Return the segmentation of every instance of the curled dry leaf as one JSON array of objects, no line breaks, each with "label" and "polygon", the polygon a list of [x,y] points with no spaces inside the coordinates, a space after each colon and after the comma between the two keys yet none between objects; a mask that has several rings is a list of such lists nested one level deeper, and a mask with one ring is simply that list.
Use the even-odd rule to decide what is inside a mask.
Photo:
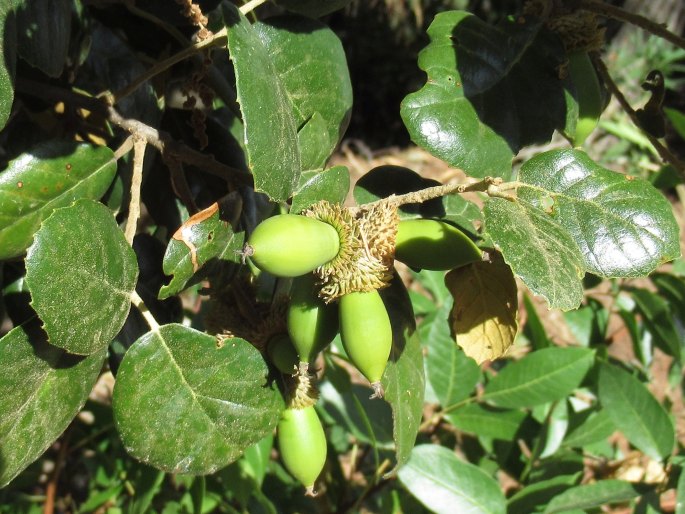
[{"label": "curled dry leaf", "polygon": [[452,270],[446,275],[445,283],[454,299],[454,305],[449,317],[449,322],[452,334],[458,344],[468,356],[480,363],[498,358],[505,354],[513,343],[517,330],[517,289],[512,270],[500,257],[492,260],[475,263]]}]

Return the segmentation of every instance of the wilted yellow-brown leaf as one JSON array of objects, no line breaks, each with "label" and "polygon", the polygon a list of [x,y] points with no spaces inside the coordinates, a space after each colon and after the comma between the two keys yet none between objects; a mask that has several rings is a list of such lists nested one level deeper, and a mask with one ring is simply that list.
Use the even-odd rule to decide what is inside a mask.
[{"label": "wilted yellow-brown leaf", "polygon": [[450,271],[445,278],[446,285],[454,299],[454,305],[450,314],[449,321],[453,337],[465,353],[480,363],[486,360],[493,360],[503,355],[513,343],[517,330],[517,288],[511,268],[499,257],[492,260],[475,263]]}]

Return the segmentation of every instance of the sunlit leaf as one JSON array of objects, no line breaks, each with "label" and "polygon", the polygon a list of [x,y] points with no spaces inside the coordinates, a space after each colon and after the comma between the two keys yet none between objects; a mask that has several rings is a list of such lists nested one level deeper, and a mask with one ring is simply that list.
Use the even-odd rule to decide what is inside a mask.
[{"label": "sunlit leaf", "polygon": [[496,375],[488,384],[481,399],[498,406],[512,408],[534,406],[564,398],[578,387],[594,362],[594,350],[570,347],[566,348],[551,347],[528,354],[520,360],[509,364]]},{"label": "sunlit leaf", "polygon": [[99,199],[109,188],[117,169],[112,150],[106,147],[98,147],[61,141],[48,141],[37,146],[28,152],[11,161],[8,166],[0,175],[0,195],[4,200],[0,205],[0,259],[20,256],[31,243],[34,234],[42,222],[57,208],[67,206],[79,198]]},{"label": "sunlit leaf", "polygon": [[476,404],[471,404],[448,412],[445,416],[449,421],[453,425],[460,430],[477,436],[488,437],[508,441],[514,439],[523,422],[527,414],[520,410],[502,410]]},{"label": "sunlit leaf", "polygon": [[163,259],[163,270],[166,275],[173,275],[171,281],[160,289],[159,298],[164,299],[178,293],[187,287],[198,271],[206,265],[220,261],[240,262],[240,256],[237,252],[243,247],[244,233],[235,234],[230,224],[221,218],[221,208],[215,203],[197,213],[184,222],[172,236]]},{"label": "sunlit leaf", "polygon": [[431,511],[440,514],[454,514],[455,512],[473,514],[504,514],[506,510],[504,497],[497,482],[481,469],[460,459],[449,449],[441,446],[424,444],[415,447],[407,464],[399,470],[398,476],[402,484]]},{"label": "sunlit leaf", "polygon": [[479,363],[501,357],[513,343],[517,328],[517,313],[518,305],[516,284],[510,268],[498,258],[487,262],[478,262],[450,271],[444,280],[454,299],[454,304],[449,319],[452,330],[457,342],[467,355]]},{"label": "sunlit leaf", "polygon": [[346,198],[350,185],[350,178],[348,169],[343,166],[336,166],[320,172],[306,172],[302,174],[303,183],[294,194],[291,206],[291,213],[298,213],[318,202],[324,200],[336,204],[342,204]]},{"label": "sunlit leaf", "polygon": [[89,200],[79,200],[70,206],[58,209],[42,223],[26,256],[26,279],[32,298],[32,305],[42,321],[50,343],[75,354],[87,355],[105,349],[123,325],[130,310],[131,295],[135,288],[138,272],[136,257],[110,211],[103,204]]},{"label": "sunlit leaf", "polygon": [[456,404],[468,398],[473,391],[480,377],[480,368],[473,359],[469,357],[455,343],[450,333],[450,329],[447,321],[451,306],[446,304],[438,310],[423,319],[419,329],[422,341],[426,349],[425,362],[426,366],[426,377],[438,401],[443,409],[450,409]]},{"label": "sunlit leaf", "polygon": [[599,375],[599,399],[601,404],[614,424],[628,439],[635,446],[647,455],[656,460],[661,460],[670,455],[673,448],[675,439],[674,426],[667,413],[645,386],[638,380],[625,371],[616,366],[609,364],[601,364]]},{"label": "sunlit leaf", "polygon": [[614,503],[624,502],[635,498],[641,494],[636,485],[626,481],[620,480],[602,480],[595,483],[581,485],[568,489],[552,499],[545,509],[543,513],[548,514],[560,513],[570,511],[574,509],[585,510],[597,507],[602,507]]},{"label": "sunlit leaf", "polygon": [[643,276],[654,270],[661,263],[672,260],[680,255],[679,232],[670,204],[663,195],[646,180],[608,170],[598,165],[581,150],[570,149],[545,152],[527,161],[520,170],[519,180],[527,185],[518,188],[518,196],[540,208],[551,200],[552,205],[547,208],[550,217],[567,231],[581,250],[585,269],[600,276],[611,277],[630,277]]},{"label": "sunlit leaf", "polygon": [[436,156],[474,176],[482,177],[486,175],[509,176],[512,157],[522,146],[549,141],[555,128],[564,127],[566,110],[564,90],[555,68],[564,60],[561,44],[547,35],[540,24],[531,19],[505,20],[495,27],[464,11],[448,11],[437,14],[427,31],[431,43],[419,53],[418,65],[427,75],[427,82],[420,90],[407,96],[402,103],[401,114],[413,141]]},{"label": "sunlit leaf", "polygon": [[567,310],[577,308],[582,300],[583,294],[581,279],[584,274],[583,267],[583,257],[574,241],[568,232],[542,210],[525,201],[519,200],[512,201],[500,198],[488,198],[484,207],[486,230],[502,253],[504,259],[532,292],[543,297],[548,301],[550,308],[557,308]]},{"label": "sunlit leaf", "polygon": [[[272,62],[292,107],[296,127],[304,127],[313,122],[317,130],[298,130],[301,157],[312,155],[312,150],[322,155],[324,163],[335,149],[346,129],[351,115],[352,99],[352,89],[345,54],[339,38],[333,31],[321,22],[308,18],[291,15],[265,18],[254,26]],[[308,163],[304,158],[301,162],[303,170],[320,168],[323,162],[313,157]]]},{"label": "sunlit leaf", "polygon": [[75,356],[47,343],[45,335],[36,325],[27,325],[14,328],[0,340],[0,441],[0,487],[4,487],[20,472],[41,455],[63,432],[85,403],[100,372],[106,353],[104,349],[85,357]]},{"label": "sunlit leaf", "polygon": [[140,460],[165,471],[175,473],[208,474],[234,461],[250,446],[272,432],[284,407],[283,399],[275,384],[269,383],[267,366],[262,356],[252,345],[241,339],[228,339],[221,347],[214,337],[180,325],[170,324],[143,336],[128,350],[120,366],[114,391],[113,404],[117,429],[129,453]]},{"label": "sunlit leaf", "polygon": [[297,184],[301,170],[296,124],[292,107],[277,69],[267,48],[261,40],[259,33],[233,4],[225,3],[222,8],[224,23],[227,27],[228,49],[235,72],[237,99],[241,109],[244,128],[244,140],[248,158],[248,165],[254,176],[255,190],[266,193],[273,201],[284,201],[291,195]]}]

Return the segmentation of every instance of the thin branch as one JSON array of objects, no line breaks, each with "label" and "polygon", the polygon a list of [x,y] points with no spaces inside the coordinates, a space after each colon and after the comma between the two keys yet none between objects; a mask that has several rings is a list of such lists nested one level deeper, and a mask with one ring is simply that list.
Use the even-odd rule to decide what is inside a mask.
[{"label": "thin branch", "polygon": [[152,331],[157,331],[160,329],[160,325],[151,313],[142,299],[135,290],[131,294],[131,301],[135,307],[139,310],[141,314],[144,318]]},{"label": "thin branch", "polygon": [[133,136],[129,136],[114,152],[113,161],[117,161],[125,155],[129,153],[133,148]]},{"label": "thin branch", "polygon": [[[132,93],[147,81],[165,71],[174,65],[206,49],[224,44],[227,37],[227,28],[223,28],[209,37],[183,49],[177,53],[164,60],[159,62],[147,70],[136,78],[128,85],[116,92],[103,95],[110,105],[114,105]],[[268,0],[251,0],[238,9],[243,15],[252,11]]]},{"label": "thin branch", "polygon": [[125,118],[110,105],[107,109],[107,117],[114,124],[136,136],[143,138],[149,144],[157,149],[165,159],[172,158],[194,165],[206,172],[220,177],[230,182],[236,182],[249,185],[252,181],[252,177],[248,172],[222,164],[215,160],[213,156],[195,150],[182,143],[177,142],[167,133],[149,126],[137,120]]},{"label": "thin branch", "polygon": [[626,11],[618,7],[608,4],[601,0],[579,0],[579,7],[580,9],[592,12],[603,16],[621,21],[630,23],[666,40],[681,48],[685,49],[685,39],[670,31],[662,24],[657,23],[643,16]]},{"label": "thin branch", "polygon": [[[100,99],[70,90],[39,82],[26,79],[18,78],[16,82],[17,90],[35,97],[48,101],[63,101],[77,107],[81,107],[105,117],[113,124],[127,131],[132,135],[145,139],[147,143],[159,150],[165,158],[175,158],[183,162],[197,166],[205,172],[219,177],[229,182],[246,185],[252,184],[252,175],[246,171],[220,163],[211,155],[202,153],[191,148],[183,143],[176,141],[169,133],[155,129],[137,120],[124,118],[121,114],[112,107],[107,105]],[[129,146],[119,157],[129,152]]]},{"label": "thin branch", "polygon": [[488,192],[494,186],[500,186],[503,179],[495,177],[487,177],[477,182],[441,185],[427,188],[417,191],[397,196],[393,195],[379,200],[362,205],[363,208],[370,208],[378,204],[385,203],[398,207],[408,204],[419,203],[425,202],[429,200],[453,194],[459,194],[467,192],[478,191]]},{"label": "thin branch", "polygon": [[247,14],[266,2],[268,0],[251,0],[239,8],[240,12],[244,15],[246,15]]},{"label": "thin branch", "polygon": [[130,195],[129,210],[124,232],[126,240],[131,246],[136,232],[138,220],[140,216],[140,196],[142,180],[144,158],[147,142],[143,139],[137,138],[134,140],[131,184]]},{"label": "thin branch", "polygon": [[164,60],[159,62],[144,72],[123,88],[116,92],[103,95],[111,106],[115,104],[132,93],[148,80],[165,71],[175,64],[193,56],[202,50],[225,43],[228,29],[224,28],[209,37],[184,49]]},{"label": "thin branch", "polygon": [[597,70],[602,79],[608,88],[631,119],[635,126],[641,129],[643,133],[649,140],[659,154],[663,161],[668,162],[680,175],[685,180],[685,164],[680,160],[656,138],[647,131],[643,130],[636,112],[632,107],[616,84],[613,80],[604,62],[597,53],[592,53],[591,56]]}]

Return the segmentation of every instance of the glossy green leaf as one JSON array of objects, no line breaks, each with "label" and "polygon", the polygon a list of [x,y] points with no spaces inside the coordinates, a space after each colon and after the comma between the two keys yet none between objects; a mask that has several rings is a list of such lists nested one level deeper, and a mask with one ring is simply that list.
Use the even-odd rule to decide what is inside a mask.
[{"label": "glossy green leaf", "polygon": [[[330,155],[330,140],[331,138],[326,121],[317,110],[310,117],[298,130],[298,142],[300,153],[301,166],[303,170],[321,170],[324,166]],[[302,175],[299,182],[302,183]]]},{"label": "glossy green leaf", "polygon": [[79,200],[70,206],[58,209],[42,223],[26,256],[26,282],[31,293],[33,307],[42,321],[50,343],[75,354],[87,355],[105,349],[123,325],[130,310],[131,294],[134,290],[138,275],[138,268],[135,254],[127,243],[112,214],[103,204],[90,200]]},{"label": "glossy green leaf", "polygon": [[527,161],[520,170],[519,180],[527,185],[518,188],[519,197],[548,212],[549,217],[566,230],[581,250],[585,270],[606,277],[634,277],[647,275],[663,262],[672,260],[680,255],[679,232],[670,204],[662,194],[645,180],[608,170],[598,165],[581,150],[568,149],[545,152]]},{"label": "glossy green leaf", "polygon": [[549,501],[578,482],[581,477],[581,473],[577,473],[570,475],[562,475],[528,484],[508,499],[507,504],[507,514],[529,514],[543,510]]},{"label": "glossy green leaf", "polygon": [[106,352],[102,350],[87,357],[73,356],[47,343],[45,334],[34,324],[16,327],[0,340],[0,441],[0,487],[3,487],[47,449],[67,427],[85,403],[100,372]]},{"label": "glossy green leaf", "polygon": [[627,372],[616,366],[608,364],[601,364],[599,374],[599,399],[602,406],[614,424],[628,439],[634,446],[653,459],[662,460],[669,456],[674,446],[675,436],[673,423],[665,410],[642,383]]},{"label": "glossy green leaf", "polygon": [[344,166],[336,166],[320,172],[303,172],[301,179],[302,184],[293,196],[290,213],[299,213],[321,200],[325,200],[334,204],[342,204],[346,198],[350,185],[349,170]]},{"label": "glossy green leaf", "polygon": [[[404,167],[392,165],[383,165],[372,169],[359,179],[355,184],[353,192],[355,201],[359,204],[369,203],[393,195],[399,195],[417,191],[441,184],[437,181],[425,178],[414,171]],[[475,233],[474,222],[482,222],[482,216],[479,208],[473,203],[465,199],[460,195],[450,195],[446,197],[437,198],[418,204],[405,204],[399,208],[398,213],[401,219],[410,219],[419,217],[428,218],[438,218],[453,222],[471,233]]]},{"label": "glossy green leaf", "polygon": [[352,0],[274,0],[275,3],[291,11],[305,15],[315,17],[319,17],[343,8]]},{"label": "glossy green leaf", "polygon": [[584,297],[581,280],[583,273],[583,257],[569,233],[552,218],[526,201],[518,200],[512,201],[499,198],[488,198],[484,207],[486,230],[502,253],[505,260],[533,293],[544,297],[552,308],[567,310],[577,308]]},{"label": "glossy green leaf", "polygon": [[214,337],[177,324],[171,324],[144,335],[127,351],[118,371],[113,397],[113,405],[117,429],[129,453],[140,460],[165,471],[174,473],[209,474],[234,461],[251,445],[272,432],[284,407],[283,398],[275,385],[269,382],[267,365],[261,355],[252,345],[241,339],[230,339],[219,345]]},{"label": "glossy green leaf", "polygon": [[471,404],[448,412],[445,416],[450,423],[461,431],[467,432],[479,437],[486,437],[508,441],[514,439],[526,416],[524,412],[520,410],[502,410],[476,404]]},{"label": "glossy green leaf", "polygon": [[22,3],[22,7],[17,12],[18,38],[18,47],[19,53],[24,60],[50,77],[59,77],[62,73],[68,54],[71,32],[72,4],[71,0],[31,0]]},{"label": "glossy green leaf", "polygon": [[665,300],[661,297],[651,292],[644,289],[636,289],[631,293],[638,310],[643,315],[643,321],[648,331],[653,335],[656,345],[663,351],[681,361],[683,340],[679,334],[675,324],[675,320],[670,308],[670,303]]},{"label": "glossy green leaf", "polygon": [[639,496],[641,494],[636,485],[626,481],[609,479],[590,484],[580,485],[569,489],[563,492],[551,500],[544,511],[545,514],[561,513],[575,509],[580,509],[584,510],[598,507],[602,507],[610,504],[628,501]]},{"label": "glossy green leaf", "polygon": [[565,446],[579,448],[608,439],[616,429],[615,426],[605,409],[597,411],[592,411],[571,415],[570,420],[570,426],[567,434],[562,444]]},{"label": "glossy green leaf", "polygon": [[497,406],[509,408],[529,407],[565,398],[580,384],[594,362],[594,351],[585,348],[567,347],[552,347],[528,354],[520,360],[509,364],[496,375],[488,384],[481,399]]},{"label": "glossy green leaf", "polygon": [[541,25],[532,21],[517,22],[505,20],[498,26],[489,25],[472,14],[462,11],[449,11],[438,14],[428,29],[430,44],[419,53],[418,65],[427,75],[427,81],[421,90],[406,97],[401,105],[401,115],[413,141],[434,155],[474,176],[481,177],[488,175],[509,177],[512,156],[523,146],[549,141],[555,128],[564,127],[566,109],[564,91],[555,69],[564,59],[561,45],[541,30]]},{"label": "glossy green leaf", "polygon": [[393,439],[395,443],[396,465],[393,472],[406,463],[414,446],[422,419],[425,382],[423,357],[409,297],[403,282],[396,276],[389,287],[380,291],[382,298],[391,321],[393,337],[393,343],[388,363],[380,383],[385,391],[384,399],[391,405],[393,416]]},{"label": "glossy green leaf", "polygon": [[[299,131],[300,153],[305,156],[311,153],[311,145],[323,152],[326,160],[332,153],[347,128],[352,108],[352,88],[345,54],[339,38],[330,28],[318,21],[309,18],[294,16],[269,17],[253,26],[270,57],[292,107],[296,127],[300,128],[320,117],[323,121],[323,130],[311,131]],[[303,171],[320,167],[317,162],[302,162]],[[321,146],[320,134],[327,134],[329,139]]]},{"label": "glossy green leaf", "polygon": [[11,111],[14,98],[14,84],[16,60],[17,55],[16,46],[17,37],[16,16],[15,8],[20,3],[19,0],[0,0],[0,129],[4,128],[8,120]]},{"label": "glossy green leaf", "polygon": [[455,344],[446,321],[452,306],[446,303],[433,314],[426,317],[422,322],[419,328],[419,333],[426,349],[425,362],[426,366],[426,378],[444,411],[451,408],[471,395],[480,377],[480,368],[473,359],[469,357]]},{"label": "glossy green leaf", "polygon": [[502,514],[506,512],[505,499],[497,482],[480,468],[461,460],[450,450],[441,446],[424,444],[415,447],[407,464],[399,470],[398,476],[404,487],[430,510],[438,514],[452,514],[456,512],[472,514]]},{"label": "glossy green leaf", "polygon": [[0,205],[0,260],[20,256],[31,243],[34,234],[42,221],[46,218],[57,208],[66,206],[80,198],[99,199],[109,188],[117,168],[112,151],[108,148],[58,141],[48,141],[11,161],[8,166],[0,175],[0,195],[4,200]]},{"label": "glossy green leaf", "polygon": [[244,232],[234,233],[230,223],[222,219],[221,210],[216,202],[209,207],[199,212],[184,222],[173,235],[167,247],[163,260],[163,270],[166,275],[173,275],[171,281],[159,290],[159,299],[165,299],[178,293],[188,286],[201,268],[225,261],[240,263],[240,252],[244,243]]},{"label": "glossy green leaf", "polygon": [[237,99],[241,110],[244,128],[244,139],[248,160],[248,165],[254,176],[255,190],[266,193],[273,201],[284,201],[291,195],[297,184],[301,170],[296,123],[291,103],[273,60],[259,33],[233,4],[224,4],[222,8],[224,23],[227,27],[228,49],[235,72]]}]

